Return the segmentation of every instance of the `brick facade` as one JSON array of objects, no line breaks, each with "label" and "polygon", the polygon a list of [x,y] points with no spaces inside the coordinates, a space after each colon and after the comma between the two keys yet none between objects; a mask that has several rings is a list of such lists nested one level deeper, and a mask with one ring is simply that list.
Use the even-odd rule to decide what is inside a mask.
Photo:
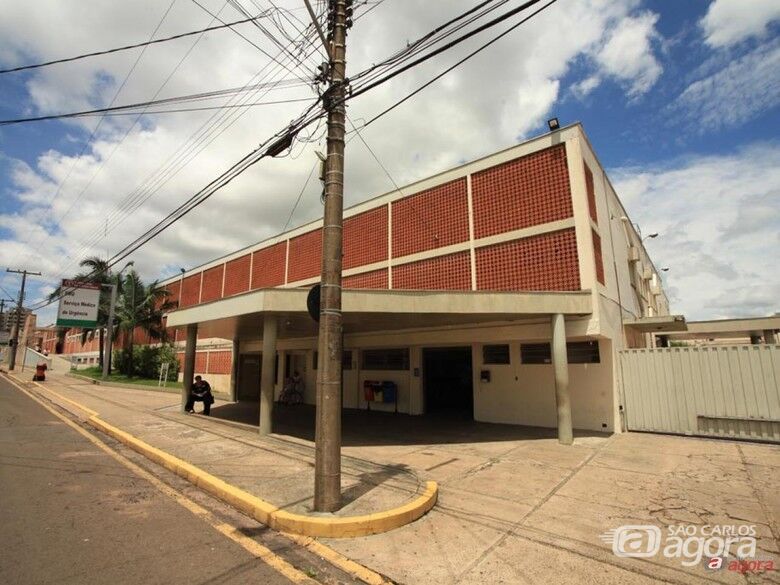
[{"label": "brick facade", "polygon": [[222,289],[224,270],[224,264],[222,264],[207,270],[203,272],[203,278],[200,303],[204,303],[222,298]]},{"label": "brick facade", "polygon": [[544,234],[478,249],[476,253],[477,285],[478,290],[519,291],[570,291],[581,290],[575,230],[572,228],[548,234]]},{"label": "brick facade", "polygon": [[472,178],[475,235],[477,239],[505,232],[573,217],[573,211],[565,147],[560,145],[475,173]]},{"label": "brick facade", "polygon": [[247,254],[226,263],[226,268],[224,292],[224,296],[231,296],[249,291],[251,255]]},{"label": "brick facade", "polygon": [[285,282],[285,267],[287,251],[287,246],[286,242],[281,242],[272,246],[253,252],[251,285],[251,289],[268,288],[283,285]]},{"label": "brick facade", "polygon": [[393,268],[393,289],[440,290],[471,290],[470,257],[468,251],[419,261]]}]

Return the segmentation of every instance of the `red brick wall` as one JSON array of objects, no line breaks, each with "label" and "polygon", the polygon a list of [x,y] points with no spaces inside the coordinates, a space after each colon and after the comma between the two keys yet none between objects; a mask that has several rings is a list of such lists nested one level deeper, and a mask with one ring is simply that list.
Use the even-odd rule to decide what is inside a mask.
[{"label": "red brick wall", "polygon": [[245,292],[249,290],[251,256],[247,254],[226,263],[226,268],[224,294],[225,297]]},{"label": "red brick wall", "polygon": [[293,282],[317,276],[321,273],[321,268],[322,230],[318,229],[289,240],[288,282]]},{"label": "red brick wall", "polygon": [[376,209],[345,219],[344,224],[343,247],[343,268],[347,269],[386,260],[388,256],[388,229],[387,206],[384,205]]},{"label": "red brick wall", "polygon": [[477,173],[472,176],[472,191],[474,214],[475,235],[477,239],[496,234],[572,217],[573,212],[565,148],[559,145]]},{"label": "red brick wall", "polygon": [[592,230],[593,243],[595,260],[596,276],[599,283],[605,284],[605,279],[603,262],[601,240],[600,236],[596,232]]},{"label": "red brick wall", "polygon": [[283,285],[285,280],[286,242],[281,242],[272,246],[253,252],[251,289],[268,288]]},{"label": "red brick wall", "polygon": [[468,223],[468,204],[466,179],[462,178],[393,202],[392,207],[392,249],[394,258],[467,241],[469,236]]},{"label": "red brick wall", "polygon": [[230,351],[214,351],[209,353],[208,364],[208,373],[217,374],[231,374],[232,352]]},{"label": "red brick wall", "polygon": [[441,257],[428,259],[399,266],[393,268],[393,289],[449,290],[471,290],[469,252],[462,252]]},{"label": "red brick wall", "polygon": [[580,290],[580,284],[575,230],[572,228],[552,233],[540,235],[487,247],[476,250],[477,284],[479,290],[554,291],[567,291]]},{"label": "red brick wall", "polygon": [[598,222],[597,215],[597,210],[593,175],[588,165],[584,163],[584,168],[589,211],[590,215],[594,222]]},{"label": "red brick wall", "polygon": [[199,301],[201,274],[200,273],[186,277],[182,280],[182,291],[180,301],[180,307],[185,307],[197,304]]},{"label": "red brick wall", "polygon": [[208,352],[196,352],[195,365],[195,372],[205,372],[207,367],[207,356]]},{"label": "red brick wall", "polygon": [[211,268],[203,272],[203,279],[200,302],[203,303],[215,300],[222,297],[222,285],[224,269],[224,264]]},{"label": "red brick wall", "polygon": [[182,281],[178,280],[172,283],[171,283],[166,286],[166,290],[169,292],[169,296],[167,300],[171,302],[178,303],[179,301],[179,295],[181,286],[181,282]]},{"label": "red brick wall", "polygon": [[388,289],[388,273],[387,269],[382,269],[343,278],[342,285],[344,288],[357,289]]}]

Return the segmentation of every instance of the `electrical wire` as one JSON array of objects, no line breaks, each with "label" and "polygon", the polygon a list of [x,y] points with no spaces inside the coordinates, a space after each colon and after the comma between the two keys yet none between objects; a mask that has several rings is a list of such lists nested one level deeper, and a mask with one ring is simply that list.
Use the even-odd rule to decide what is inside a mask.
[{"label": "electrical wire", "polygon": [[[214,99],[256,89],[268,87],[264,84],[256,84],[246,87],[225,89],[186,95],[116,106],[34,117],[0,120],[0,126],[3,126],[34,122],[93,116],[102,114],[111,115],[117,112],[125,112],[159,105],[185,103],[187,102]],[[308,84],[295,79],[290,79],[290,83],[275,82],[272,89],[308,86]],[[144,114],[149,113],[144,110]]]},{"label": "electrical wire", "polygon": [[260,18],[269,17],[266,13],[254,17],[250,17],[240,20],[209,27],[202,29],[179,34],[163,38],[118,47],[49,61],[40,63],[21,66],[5,69],[0,69],[0,74],[17,72],[71,62],[88,58],[105,55],[128,50],[166,42],[204,33],[232,27],[253,21]]}]

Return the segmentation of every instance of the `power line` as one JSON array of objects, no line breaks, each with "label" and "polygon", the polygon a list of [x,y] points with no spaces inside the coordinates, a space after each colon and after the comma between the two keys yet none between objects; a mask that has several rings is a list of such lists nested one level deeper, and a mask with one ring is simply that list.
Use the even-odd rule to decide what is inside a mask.
[{"label": "power line", "polygon": [[[117,112],[125,112],[157,105],[173,104],[194,101],[214,99],[259,88],[263,88],[263,84],[257,84],[246,88],[235,88],[205,92],[129,104],[95,109],[33,117],[0,120],[0,126],[71,118],[86,117],[100,114],[113,115]],[[284,88],[307,85],[295,79],[292,84],[284,84]],[[273,88],[279,87],[279,82],[275,82]],[[128,112],[132,115],[136,112]]]},{"label": "power line", "polygon": [[[112,228],[121,221],[121,216],[126,215],[136,209],[174,176],[197,155],[248,111],[248,108],[237,112],[221,111],[213,115],[181,145],[175,153],[153,173],[144,180],[140,186],[130,193],[109,217],[109,221],[114,220]],[[262,67],[244,87],[248,86],[264,72],[272,63],[276,65],[275,69],[265,75],[265,78],[278,74],[282,69],[278,61],[272,60]],[[76,255],[87,249],[102,237],[98,234],[80,248]],[[247,100],[257,95],[260,90],[256,90],[253,94],[244,96],[244,102],[240,106],[248,105]],[[266,95],[275,86],[272,86],[262,94]],[[62,269],[61,275],[67,270],[67,266]],[[281,79],[274,83],[282,83]]]},{"label": "power line", "polygon": [[40,63],[21,66],[5,69],[0,69],[0,74],[15,72],[39,68],[100,56],[170,41],[217,30],[228,28],[256,20],[257,19],[267,17],[267,14],[259,14],[258,16],[246,18],[241,20],[209,27],[202,29],[144,42],[83,54],[71,57],[63,58]]},{"label": "power line", "polygon": [[[451,66],[447,68],[422,85],[375,116],[361,126],[364,128],[411,98],[460,65],[513,31],[520,26],[558,1],[556,0],[550,0],[546,4],[513,25],[505,31],[479,47]],[[392,78],[396,74],[388,75],[388,76],[380,82],[373,84],[350,97],[350,99]],[[535,4],[540,0],[532,0],[529,4]]]}]

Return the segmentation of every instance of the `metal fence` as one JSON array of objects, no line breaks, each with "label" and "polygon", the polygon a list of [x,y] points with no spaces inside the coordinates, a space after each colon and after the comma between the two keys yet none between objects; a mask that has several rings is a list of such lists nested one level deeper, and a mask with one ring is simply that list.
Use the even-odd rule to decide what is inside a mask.
[{"label": "metal fence", "polygon": [[780,345],[731,345],[622,350],[619,354],[627,426],[629,430],[635,430],[748,439],[780,442]]}]

